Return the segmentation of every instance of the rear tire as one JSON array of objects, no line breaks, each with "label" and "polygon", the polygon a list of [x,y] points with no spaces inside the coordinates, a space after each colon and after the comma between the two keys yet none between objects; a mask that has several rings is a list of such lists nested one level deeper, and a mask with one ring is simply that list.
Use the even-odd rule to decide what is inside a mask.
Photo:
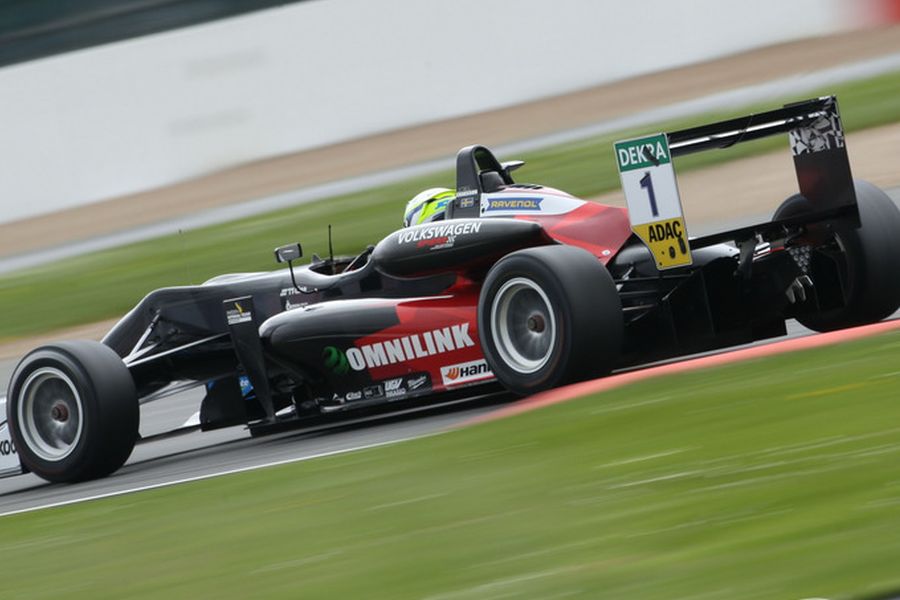
[{"label": "rear tire", "polygon": [[613,279],[597,258],[583,249],[566,246],[548,246],[519,251],[506,256],[491,269],[482,288],[478,309],[480,341],[486,360],[499,382],[514,393],[526,395],[561,385],[608,374],[620,354],[624,333],[621,303]]},{"label": "rear tire", "polygon": [[[844,277],[843,293],[845,302],[842,306],[826,310],[802,312],[795,317],[801,324],[816,331],[827,331],[877,322],[887,317],[900,307],[900,211],[885,192],[868,182],[858,180],[854,182],[861,224],[860,228],[837,225],[834,230],[834,242],[839,251],[830,258],[814,250],[812,261],[832,261],[836,255],[840,262],[837,267]],[[775,219],[797,216],[813,211],[812,203],[800,194],[788,198],[775,213]],[[840,290],[821,290],[830,293],[840,293]]]},{"label": "rear tire", "polygon": [[7,402],[7,413],[11,433],[21,461],[28,470],[49,481],[56,482],[74,482],[104,477],[121,467],[130,455],[138,437],[139,407],[135,385],[127,368],[115,352],[103,344],[87,341],[69,341],[41,347],[28,354],[18,365],[12,377]]}]

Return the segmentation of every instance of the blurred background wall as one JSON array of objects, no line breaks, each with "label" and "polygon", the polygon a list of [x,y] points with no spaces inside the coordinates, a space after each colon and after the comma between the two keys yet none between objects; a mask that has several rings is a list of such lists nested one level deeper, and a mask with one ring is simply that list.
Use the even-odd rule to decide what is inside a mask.
[{"label": "blurred background wall", "polygon": [[[0,223],[160,186],[233,165],[384,131],[510,105],[787,40],[830,33],[896,15],[897,1],[814,0],[726,2],[718,0],[617,2],[573,0],[310,0],[217,20],[211,19],[245,12],[247,2],[230,2],[235,11],[195,19],[206,23],[14,64],[1,68]],[[147,6],[180,4],[153,0]],[[7,54],[7,64],[25,59]]]},{"label": "blurred background wall", "polygon": [[284,0],[0,0],[0,66],[17,63],[139,36],[215,20],[286,3]]}]

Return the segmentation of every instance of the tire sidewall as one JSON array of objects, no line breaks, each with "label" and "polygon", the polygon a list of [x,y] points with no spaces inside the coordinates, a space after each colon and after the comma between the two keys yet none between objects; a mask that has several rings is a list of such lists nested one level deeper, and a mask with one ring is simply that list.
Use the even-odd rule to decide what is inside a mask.
[{"label": "tire sidewall", "polygon": [[[798,321],[809,328],[818,331],[827,331],[879,321],[893,312],[900,304],[900,270],[896,265],[896,257],[900,255],[900,212],[884,192],[866,181],[854,180],[861,225],[858,229],[839,222],[833,224],[832,233],[840,247],[847,278],[846,304],[842,307],[820,312],[807,312],[796,315]],[[813,204],[802,195],[796,194],[785,200],[775,213],[775,219],[804,215],[813,211]]]},{"label": "tire sidewall", "polygon": [[[138,437],[140,414],[136,388],[130,372],[116,353],[102,343],[85,341],[71,341],[38,348],[21,360],[12,377],[7,400],[7,411],[10,433],[23,466],[39,476],[53,482],[75,482],[106,476],[121,467],[130,455]],[[18,414],[22,399],[23,387],[32,373],[44,367],[51,367],[60,371],[68,378],[79,394],[81,402],[81,433],[70,453],[57,460],[49,460],[42,457],[26,444]]]},{"label": "tire sidewall", "polygon": [[[485,280],[479,300],[478,312],[479,336],[484,356],[499,382],[508,389],[519,395],[526,395],[566,384],[606,375],[620,358],[624,340],[624,323],[621,302],[614,280],[596,256],[581,248],[564,245],[549,245],[522,250],[509,254],[494,265]],[[524,278],[534,283],[547,296],[557,329],[556,336],[548,361],[533,373],[524,373],[507,365],[497,350],[491,317],[491,310],[497,292],[503,284],[515,278]]]},{"label": "tire sidewall", "polygon": [[[567,300],[553,274],[547,266],[527,255],[514,255],[504,259],[505,268],[492,270],[485,282],[479,302],[478,312],[480,325],[479,332],[483,351],[497,379],[509,387],[533,389],[552,387],[560,377],[559,363],[571,349],[571,338],[572,324]],[[492,311],[495,295],[506,282],[517,278],[529,280],[542,290],[549,300],[556,326],[556,333],[549,360],[533,373],[523,373],[506,365],[497,349],[493,330]],[[514,386],[509,383],[515,381]]]},{"label": "tire sidewall", "polygon": [[[96,394],[85,372],[68,354],[42,349],[29,354],[17,368],[13,376],[7,402],[7,414],[10,427],[10,432],[23,465],[31,471],[36,472],[47,478],[60,477],[77,471],[76,465],[82,464],[90,451],[88,440],[92,438],[94,420],[87,416],[96,412]],[[19,421],[18,414],[22,400],[23,386],[31,374],[44,367],[51,367],[62,371],[72,382],[80,397],[82,408],[82,425],[80,436],[73,449],[67,456],[55,461],[47,460],[36,453],[27,443],[21,429],[22,425]]]}]

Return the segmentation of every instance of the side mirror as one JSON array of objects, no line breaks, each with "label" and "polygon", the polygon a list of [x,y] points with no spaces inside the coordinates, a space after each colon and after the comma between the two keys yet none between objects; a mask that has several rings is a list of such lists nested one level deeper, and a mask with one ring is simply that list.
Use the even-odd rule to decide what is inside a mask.
[{"label": "side mirror", "polygon": [[525,162],[521,160],[514,160],[501,163],[502,170],[508,175],[513,171],[523,166]]},{"label": "side mirror", "polygon": [[287,262],[289,263],[294,260],[301,258],[303,254],[301,244],[299,243],[295,243],[276,248],[274,251],[275,258],[278,263],[283,263]]}]

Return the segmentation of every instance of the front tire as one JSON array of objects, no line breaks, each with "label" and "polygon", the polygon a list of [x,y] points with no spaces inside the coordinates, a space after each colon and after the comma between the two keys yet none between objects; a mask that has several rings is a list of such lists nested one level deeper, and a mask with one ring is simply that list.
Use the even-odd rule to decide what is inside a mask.
[{"label": "front tire", "polygon": [[[854,183],[861,224],[860,228],[836,225],[833,232],[833,242],[824,249],[815,250],[811,257],[811,270],[822,273],[835,272],[839,276],[827,282],[813,280],[818,292],[825,297],[840,297],[839,306],[818,310],[802,310],[794,317],[802,324],[810,329],[822,332],[877,322],[887,317],[900,307],[900,211],[887,194],[873,184],[857,179]],[[787,199],[774,214],[776,219],[797,216],[812,212],[812,203],[799,193]]]},{"label": "front tire", "polygon": [[480,342],[487,362],[499,382],[514,393],[526,395],[561,385],[607,374],[620,355],[624,333],[621,303],[612,277],[596,257],[582,249],[566,246],[548,246],[519,251],[506,256],[491,269],[482,288],[478,309]]},{"label": "front tire", "polygon": [[104,477],[121,467],[130,455],[138,437],[139,409],[135,385],[127,368],[115,352],[103,344],[86,341],[70,341],[41,347],[28,354],[18,365],[12,378],[7,401],[7,414],[11,433],[22,463],[29,470],[50,482],[74,482]]}]

